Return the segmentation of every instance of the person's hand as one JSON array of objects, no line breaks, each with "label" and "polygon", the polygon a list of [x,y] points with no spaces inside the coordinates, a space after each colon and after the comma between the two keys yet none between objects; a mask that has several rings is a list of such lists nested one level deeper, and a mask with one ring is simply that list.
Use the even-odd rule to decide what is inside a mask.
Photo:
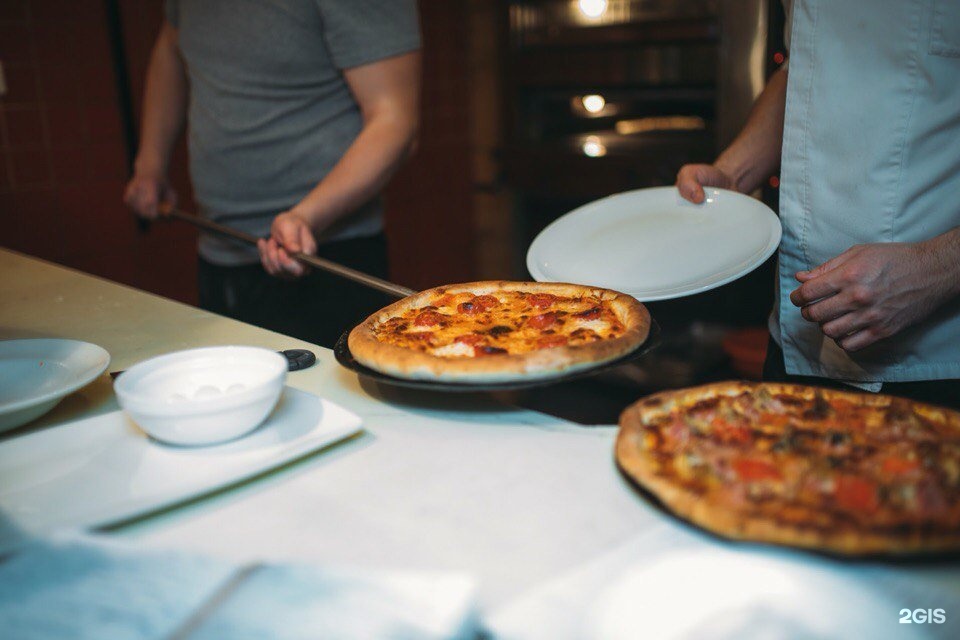
[{"label": "person's hand", "polygon": [[728,174],[715,165],[701,164],[686,164],[678,172],[676,185],[682,197],[694,203],[698,204],[704,201],[705,195],[703,187],[707,186],[728,189],[734,188],[734,181]]},{"label": "person's hand", "polygon": [[809,271],[800,271],[794,277],[803,284],[790,294],[791,302],[801,308],[801,314],[806,320],[818,323],[825,335],[835,340],[840,347],[849,352],[856,351],[895,334],[925,318],[950,297],[950,275],[944,273],[944,264],[924,243],[880,243],[854,246],[838,256]]},{"label": "person's hand", "polygon": [[177,201],[177,195],[164,176],[149,174],[142,174],[138,173],[133,176],[126,186],[123,198],[124,203],[139,216],[148,219],[154,219],[161,214],[160,207],[161,203],[175,206]]},{"label": "person's hand", "polygon": [[308,273],[309,269],[292,257],[295,253],[315,254],[317,249],[316,242],[311,227],[306,219],[293,211],[288,211],[277,215],[271,226],[271,238],[258,240],[258,246],[262,265],[270,275],[283,278],[298,278]]}]

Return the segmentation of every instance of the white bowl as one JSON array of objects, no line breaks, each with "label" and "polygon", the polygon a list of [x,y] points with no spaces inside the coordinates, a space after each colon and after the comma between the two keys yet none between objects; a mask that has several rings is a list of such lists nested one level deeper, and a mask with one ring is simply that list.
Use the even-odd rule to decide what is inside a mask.
[{"label": "white bowl", "polygon": [[18,340],[0,341],[0,432],[17,427],[39,417],[54,408],[63,398],[91,382],[105,371],[110,361],[110,356],[104,349],[91,343],[62,339],[26,339]]},{"label": "white bowl", "polygon": [[274,408],[282,391],[287,372],[287,360],[276,352],[263,348],[239,346],[225,346],[194,349],[159,356],[137,364],[115,379],[114,388],[121,406],[140,427],[155,439],[176,445],[204,445],[218,443],[238,438],[252,431],[264,421]]}]

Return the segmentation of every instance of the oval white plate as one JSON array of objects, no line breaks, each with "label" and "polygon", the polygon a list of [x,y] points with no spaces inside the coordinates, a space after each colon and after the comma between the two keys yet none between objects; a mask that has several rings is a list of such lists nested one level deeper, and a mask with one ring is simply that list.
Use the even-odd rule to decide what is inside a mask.
[{"label": "oval white plate", "polygon": [[105,371],[110,361],[109,353],[99,346],[81,341],[61,339],[30,339],[20,340],[0,341],[0,431],[9,430],[37,418],[53,408],[61,399],[91,382]]},{"label": "oval white plate", "polygon": [[675,187],[660,187],[620,193],[589,203],[555,220],[536,237],[527,253],[527,266],[535,280],[599,286],[627,293],[642,301],[664,300],[700,293],[733,281],[757,268],[776,250],[781,238],[781,224],[775,213],[763,203],[745,195],[727,190],[707,189],[705,202],[697,206],[681,198]]}]

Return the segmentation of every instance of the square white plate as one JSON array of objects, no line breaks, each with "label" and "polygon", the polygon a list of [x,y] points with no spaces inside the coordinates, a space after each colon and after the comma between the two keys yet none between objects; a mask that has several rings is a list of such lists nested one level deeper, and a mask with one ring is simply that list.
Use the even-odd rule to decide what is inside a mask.
[{"label": "square white plate", "polygon": [[60,529],[90,528],[123,521],[215,490],[274,468],[358,433],[362,422],[358,416],[333,403],[287,386],[276,408],[266,422],[248,436],[221,445],[188,448],[169,446],[150,439],[120,410],[0,441],[0,553],[26,536],[47,534]]}]

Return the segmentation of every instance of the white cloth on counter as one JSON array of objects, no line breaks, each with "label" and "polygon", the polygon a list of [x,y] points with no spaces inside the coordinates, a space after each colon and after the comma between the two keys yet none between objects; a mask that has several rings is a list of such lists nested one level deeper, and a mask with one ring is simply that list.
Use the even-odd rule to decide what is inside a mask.
[{"label": "white cloth on counter", "polygon": [[[591,562],[534,589],[490,614],[484,622],[499,640],[563,640],[655,638],[659,640],[705,638],[716,640],[856,638],[960,638],[960,572],[957,560],[938,562],[893,562],[845,560],[770,546],[729,543],[696,531],[665,523]],[[903,609],[913,610],[943,610],[944,622],[902,623]]]},{"label": "white cloth on counter", "polygon": [[163,638],[297,639],[301,638],[386,639],[456,639],[477,636],[474,580],[457,573],[392,573],[286,565],[242,565],[221,559],[172,551],[143,551],[127,545],[88,537],[72,536],[34,543],[0,562],[0,636],[25,640],[108,638],[115,640]]}]

